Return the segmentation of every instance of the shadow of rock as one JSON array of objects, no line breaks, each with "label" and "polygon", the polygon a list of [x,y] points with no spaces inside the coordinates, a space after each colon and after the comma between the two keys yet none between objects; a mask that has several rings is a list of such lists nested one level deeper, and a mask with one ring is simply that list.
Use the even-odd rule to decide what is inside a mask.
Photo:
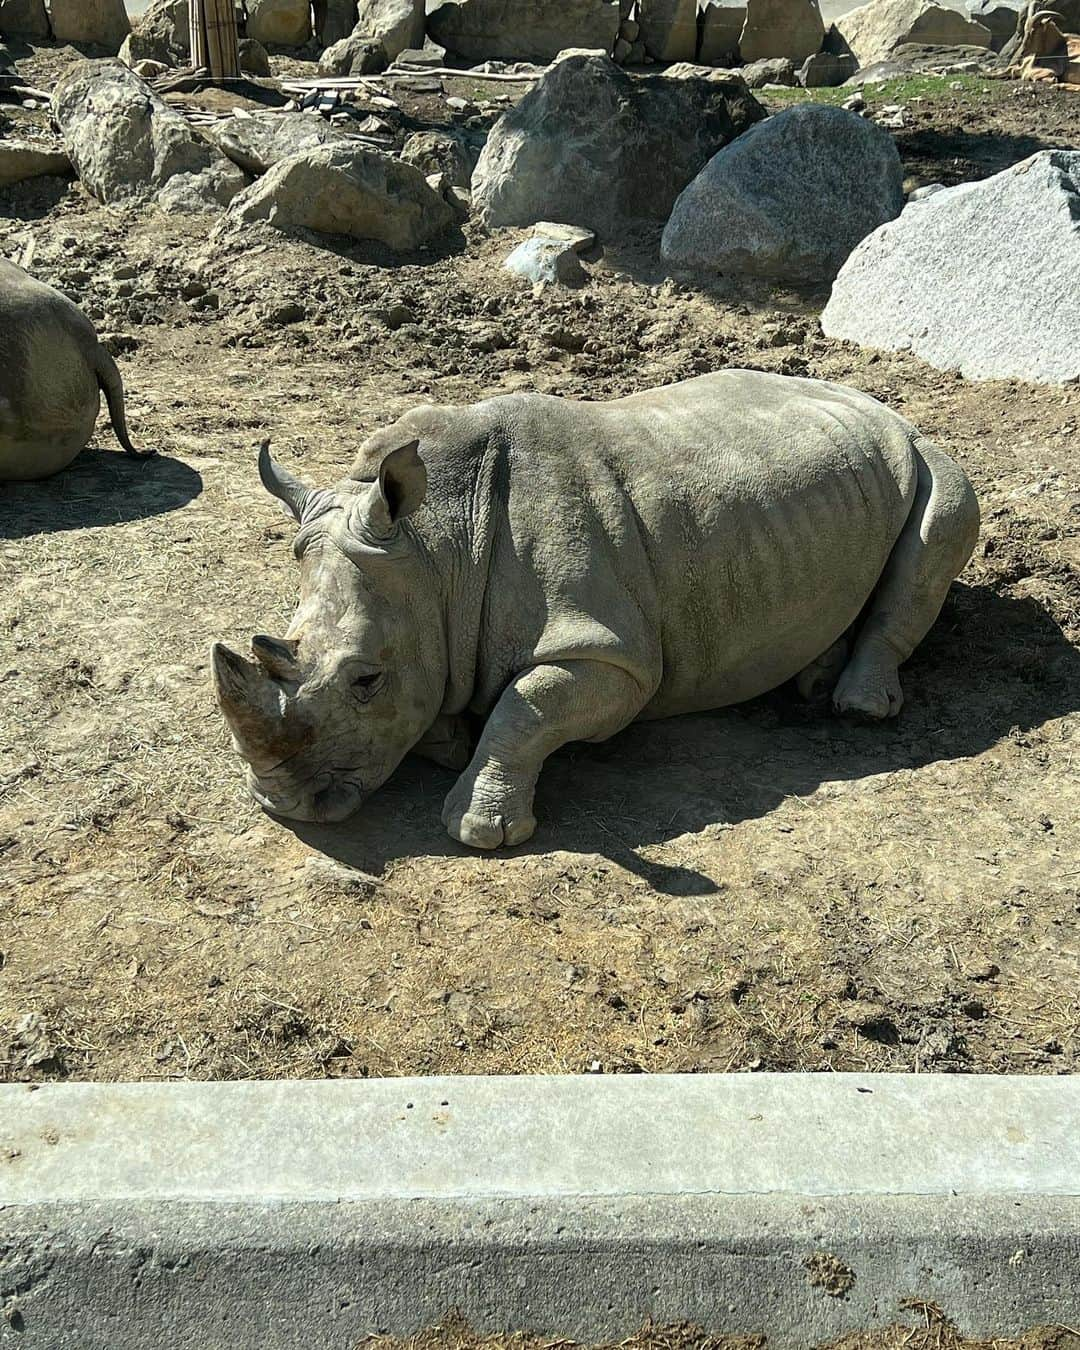
[{"label": "shadow of rock", "polygon": [[28,179],[0,190],[0,219],[29,221],[44,219],[60,204],[71,189],[74,181],[73,175],[63,177],[50,175]]},{"label": "shadow of rock", "polygon": [[82,452],[68,469],[49,479],[34,482],[0,483],[0,540],[12,540],[36,534],[107,525],[155,516],[179,509],[202,492],[202,477],[184,462],[160,456],[139,462],[121,453],[89,449]]},{"label": "shadow of rock", "polygon": [[[897,722],[871,726],[849,723],[799,701],[787,687],[740,706],[711,713],[634,725],[606,744],[569,746],[548,761],[537,795],[538,832],[515,856],[563,850],[601,855],[641,876],[653,889],[673,896],[706,895],[718,890],[716,882],[696,870],[644,858],[639,849],[766,815],[788,798],[811,795],[823,782],[853,780],[978,755],[1010,735],[1016,736],[1080,708],[1080,656],[1045,609],[1034,601],[1005,598],[988,587],[956,584],[936,627],[903,671],[907,705]],[[454,775],[411,759],[351,822],[328,827],[287,824],[306,843],[346,865],[377,876],[390,861],[406,856],[453,857],[469,853],[446,838],[438,815]]]}]

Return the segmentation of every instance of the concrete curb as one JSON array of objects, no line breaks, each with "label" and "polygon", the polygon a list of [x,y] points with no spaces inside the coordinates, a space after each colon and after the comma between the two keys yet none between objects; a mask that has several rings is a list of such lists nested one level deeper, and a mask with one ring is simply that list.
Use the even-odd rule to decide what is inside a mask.
[{"label": "concrete curb", "polygon": [[622,1336],[651,1315],[658,1322],[690,1319],[718,1331],[767,1334],[771,1346],[803,1347],[851,1331],[905,1320],[903,1299],[934,1301],[970,1335],[1014,1335],[1035,1324],[1080,1322],[1080,1081],[1075,1079],[881,1075],[704,1075],[700,1076],[407,1079],[349,1082],[0,1086],[0,1345],[42,1348],[212,1350],[347,1350],[375,1330],[405,1333],[437,1321],[455,1306],[482,1329],[528,1329],[586,1339]]}]

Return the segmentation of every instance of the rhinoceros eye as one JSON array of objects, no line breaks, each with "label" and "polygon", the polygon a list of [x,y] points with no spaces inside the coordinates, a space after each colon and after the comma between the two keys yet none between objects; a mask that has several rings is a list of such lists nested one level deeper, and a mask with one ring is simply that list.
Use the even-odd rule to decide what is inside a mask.
[{"label": "rhinoceros eye", "polygon": [[361,674],[353,679],[352,686],[358,696],[365,701],[371,697],[377,690],[382,681],[382,672],[377,672]]}]

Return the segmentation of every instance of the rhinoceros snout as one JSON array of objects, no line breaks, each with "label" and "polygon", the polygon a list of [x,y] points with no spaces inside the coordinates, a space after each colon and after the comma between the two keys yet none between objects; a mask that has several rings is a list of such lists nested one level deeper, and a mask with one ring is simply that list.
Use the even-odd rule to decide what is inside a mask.
[{"label": "rhinoceros snout", "polygon": [[334,776],[325,776],[310,790],[287,797],[282,796],[269,789],[253,774],[248,775],[248,789],[257,803],[270,813],[281,818],[312,823],[335,823],[346,819],[360,807],[365,795],[361,787],[351,780]]}]

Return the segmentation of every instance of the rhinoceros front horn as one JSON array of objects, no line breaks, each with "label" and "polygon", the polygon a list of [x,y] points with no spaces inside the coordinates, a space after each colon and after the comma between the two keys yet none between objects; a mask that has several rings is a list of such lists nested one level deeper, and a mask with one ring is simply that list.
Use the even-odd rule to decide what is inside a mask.
[{"label": "rhinoceros front horn", "polygon": [[318,495],[317,490],[309,488],[294,476],[275,462],[269,452],[269,441],[265,440],[260,445],[258,462],[261,481],[268,492],[282,501],[286,506],[297,522],[301,522],[305,512],[312,500]]},{"label": "rhinoceros front horn", "polygon": [[286,736],[284,721],[277,692],[260,665],[247,660],[219,642],[212,648],[212,663],[215,687],[221,709],[242,754],[254,766],[279,763],[287,755],[282,743]]}]

